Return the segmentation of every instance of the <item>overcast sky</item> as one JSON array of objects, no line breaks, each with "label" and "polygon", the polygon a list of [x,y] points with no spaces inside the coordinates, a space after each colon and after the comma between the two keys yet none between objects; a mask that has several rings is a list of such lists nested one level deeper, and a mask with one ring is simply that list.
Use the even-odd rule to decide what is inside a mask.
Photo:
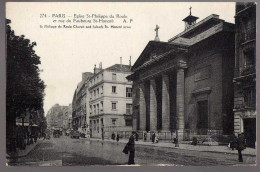
[{"label": "overcast sky", "polygon": [[[32,41],[38,42],[35,50],[37,55],[41,57],[41,64],[40,69],[44,69],[40,76],[46,84],[44,106],[45,114],[54,104],[67,105],[72,102],[73,94],[77,85],[81,80],[81,72],[93,72],[94,65],[102,62],[104,68],[120,62],[120,57],[123,57],[123,64],[127,64],[131,55],[133,65],[148,42],[154,39],[155,35],[155,25],[159,24],[159,37],[161,41],[166,41],[184,30],[184,24],[182,20],[189,15],[189,7],[192,6],[192,15],[199,17],[197,22],[212,14],[218,14],[220,18],[230,23],[234,23],[235,7],[235,3],[189,3],[178,3],[174,2],[170,3],[166,2],[162,3],[59,3],[17,3],[7,3],[7,18],[11,20],[11,26],[16,35],[23,35]],[[133,20],[132,29],[40,29],[39,25],[44,23],[49,25],[51,20],[39,19],[42,13],[49,15],[63,13],[67,15],[92,13],[105,15],[116,14],[124,14]]]}]

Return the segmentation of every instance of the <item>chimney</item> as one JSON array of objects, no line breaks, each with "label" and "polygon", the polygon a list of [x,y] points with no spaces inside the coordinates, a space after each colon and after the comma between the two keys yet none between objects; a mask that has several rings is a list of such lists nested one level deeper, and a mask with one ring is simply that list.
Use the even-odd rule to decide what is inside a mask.
[{"label": "chimney", "polygon": [[101,71],[102,69],[102,64],[100,62],[99,67],[99,68],[96,67],[96,63],[94,69],[94,74],[95,74]]},{"label": "chimney", "polygon": [[129,66],[131,69],[131,57],[130,55]]}]

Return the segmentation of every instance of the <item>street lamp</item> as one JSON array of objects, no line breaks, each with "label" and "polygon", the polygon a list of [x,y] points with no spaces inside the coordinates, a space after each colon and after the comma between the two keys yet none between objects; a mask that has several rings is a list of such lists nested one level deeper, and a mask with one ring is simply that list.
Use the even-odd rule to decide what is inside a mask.
[{"label": "street lamp", "polygon": [[176,136],[175,143],[175,147],[179,147],[178,138],[178,117],[176,115]]}]

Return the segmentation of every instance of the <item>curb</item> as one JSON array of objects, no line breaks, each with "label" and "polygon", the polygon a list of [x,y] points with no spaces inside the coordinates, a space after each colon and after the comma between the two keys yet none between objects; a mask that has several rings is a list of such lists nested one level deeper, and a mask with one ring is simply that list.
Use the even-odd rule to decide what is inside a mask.
[{"label": "curb", "polygon": [[26,156],[34,149],[37,147],[42,140],[38,140],[33,146],[28,149],[29,150],[24,153],[20,155],[18,154],[20,153],[15,153],[15,155],[11,156],[8,154],[6,154],[6,158],[9,159],[18,158]]},{"label": "curb", "polygon": [[[147,146],[158,147],[169,148],[173,149],[186,150],[192,151],[205,152],[213,153],[226,154],[238,154],[236,150],[233,151],[235,152],[223,152],[219,151],[205,150],[192,150],[178,147],[168,146],[166,145],[167,146],[162,145],[164,146],[160,146],[155,144],[143,144],[139,142],[140,143],[136,142],[134,143],[137,145]],[[121,141],[117,142],[116,142],[108,140],[103,140],[105,142],[118,143],[123,144],[127,144]],[[243,155],[256,157],[256,155],[246,153],[242,153]],[[89,139],[89,140],[101,142],[102,140],[96,139]]]}]

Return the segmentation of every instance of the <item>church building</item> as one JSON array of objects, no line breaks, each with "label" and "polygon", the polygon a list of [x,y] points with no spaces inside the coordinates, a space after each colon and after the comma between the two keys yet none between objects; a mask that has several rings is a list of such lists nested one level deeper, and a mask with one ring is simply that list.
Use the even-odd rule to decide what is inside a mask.
[{"label": "church building", "polygon": [[199,18],[192,15],[191,10],[189,15],[183,19],[185,26],[184,31],[171,38],[166,42],[160,41],[158,33],[159,26],[156,26],[156,36],[153,41],[149,41],[139,57],[131,69],[133,73],[126,78],[133,81],[133,130],[140,132],[158,132],[160,139],[172,139],[173,135],[177,136],[179,140],[190,140],[195,136],[216,136],[227,135],[233,132],[233,105],[234,93],[233,86],[235,51],[234,45],[235,37],[235,29],[234,24],[226,22],[217,15],[213,14],[198,22],[195,21]]}]

